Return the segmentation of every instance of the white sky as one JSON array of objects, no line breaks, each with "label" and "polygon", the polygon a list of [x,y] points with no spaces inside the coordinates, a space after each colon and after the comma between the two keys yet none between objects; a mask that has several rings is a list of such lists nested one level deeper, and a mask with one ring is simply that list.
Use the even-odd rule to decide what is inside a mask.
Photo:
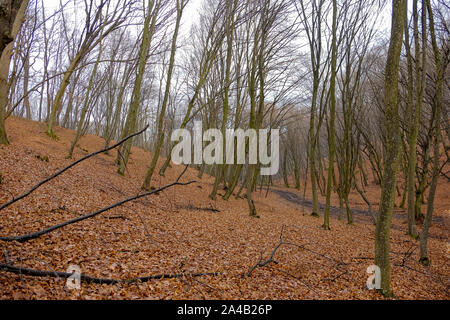
[{"label": "white sky", "polygon": [[182,22],[183,32],[187,32],[189,31],[192,24],[197,20],[198,14],[198,10],[200,10],[200,5],[201,7],[202,0],[190,0],[190,1],[186,8],[184,14],[183,12],[183,17]]},{"label": "white sky", "polygon": [[[183,15],[182,24],[182,29],[181,33],[185,35],[188,33],[193,23],[197,20],[198,14],[198,10],[200,10],[201,5],[202,1],[208,1],[206,0],[190,0],[187,6]],[[378,25],[380,30],[388,32],[390,29],[391,16],[390,18],[391,10],[391,3],[389,0],[383,12]],[[60,0],[45,0],[44,3],[45,7],[51,11],[52,11],[60,6]],[[410,9],[412,9],[412,1],[408,1]],[[64,3],[68,0],[63,0]]]},{"label": "white sky", "polygon": [[[185,11],[183,14],[181,29],[182,29],[181,34],[187,34],[198,16],[198,11],[200,7],[203,0],[190,0],[188,4],[185,9]],[[44,0],[44,6],[49,12],[49,13],[60,7],[60,0]],[[62,0],[63,4],[67,2],[67,0]]]}]

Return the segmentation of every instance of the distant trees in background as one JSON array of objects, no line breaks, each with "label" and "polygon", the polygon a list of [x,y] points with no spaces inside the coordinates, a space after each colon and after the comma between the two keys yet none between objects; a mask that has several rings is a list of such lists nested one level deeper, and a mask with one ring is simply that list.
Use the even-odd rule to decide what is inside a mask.
[{"label": "distant trees in background", "polygon": [[[349,192],[357,191],[372,210],[366,191],[370,184],[381,185],[382,193],[376,231],[376,260],[382,269],[384,294],[389,294],[389,231],[393,207],[397,206],[408,210],[408,233],[415,239],[420,237],[421,263],[430,264],[426,243],[432,219],[434,198],[438,179],[450,180],[448,168],[450,142],[448,65],[450,60],[450,9],[444,0],[392,1],[392,9],[386,1],[318,0],[210,0],[202,2],[197,19],[188,31],[182,24],[190,0],[98,0],[61,2],[59,6],[50,9],[43,0],[1,0],[0,23],[0,144],[8,144],[4,121],[11,115],[46,122],[48,136],[58,139],[53,127],[57,125],[77,131],[67,156],[72,158],[82,136],[88,133],[103,136],[106,146],[151,124],[149,132],[121,145],[116,156],[119,174],[125,174],[132,144],[152,151],[153,157],[142,188],[151,190],[159,155],[167,157],[158,173],[163,176],[170,166],[171,154],[174,145],[170,140],[172,129],[185,128],[192,129],[194,121],[201,121],[203,129],[218,128],[224,133],[226,129],[281,129],[280,171],[276,177],[260,176],[261,165],[213,165],[204,163],[198,166],[199,176],[208,173],[216,178],[210,197],[228,200],[231,196],[247,198],[250,216],[258,216],[251,194],[260,186],[269,188],[278,178],[286,187],[294,187],[305,194],[308,187],[312,192],[313,215],[319,216],[318,194],[327,197],[323,228],[332,229],[329,217],[331,193],[337,194],[340,202],[340,217],[353,224],[353,214],[349,204]],[[379,29],[383,11],[392,11],[392,28],[390,38]],[[424,224],[420,235],[416,223],[422,220]],[[426,215],[422,213],[423,204],[427,204]]]}]

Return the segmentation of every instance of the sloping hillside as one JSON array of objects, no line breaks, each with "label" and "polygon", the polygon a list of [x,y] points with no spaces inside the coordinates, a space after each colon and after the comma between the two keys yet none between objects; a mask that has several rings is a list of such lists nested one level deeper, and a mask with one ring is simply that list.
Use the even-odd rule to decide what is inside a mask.
[{"label": "sloping hillside", "polygon": [[[214,179],[207,176],[199,180],[195,169],[188,169],[181,181],[200,180],[192,185],[173,187],[150,197],[138,200],[24,243],[0,241],[0,263],[28,269],[65,272],[70,265],[78,265],[82,273],[92,277],[114,279],[130,279],[147,276],[185,274],[172,279],[158,279],[130,284],[91,284],[83,282],[80,290],[69,290],[62,278],[29,276],[0,271],[0,299],[204,299],[376,299],[382,297],[366,288],[367,268],[373,264],[374,240],[374,227],[370,222],[358,221],[353,226],[333,218],[331,232],[320,229],[321,220],[302,213],[301,205],[276,193],[255,193],[255,202],[261,219],[249,218],[246,199],[237,199],[211,201],[208,197]],[[0,237],[28,234],[92,212],[142,192],[140,188],[152,156],[141,149],[133,148],[127,174],[123,176],[117,174],[114,162],[117,153],[103,154],[81,163],[37,190],[32,194],[0,212]],[[57,127],[58,142],[46,137],[44,124],[10,117],[6,123],[11,146],[0,146],[0,204],[23,193],[38,182],[72,162],[65,157],[75,132]],[[418,243],[406,236],[404,219],[395,219],[391,237],[392,287],[397,297],[403,299],[449,299],[450,270],[445,212],[449,213],[445,195],[448,184],[439,188],[437,216],[442,218],[432,227],[429,248],[432,264],[428,269],[418,263]],[[94,136],[82,137],[73,157],[78,159],[105,146],[102,138]],[[184,168],[175,166],[165,176],[153,179],[153,186],[157,188],[173,182]],[[214,275],[193,276],[197,273],[218,273]],[[364,207],[353,196],[355,206]]]}]

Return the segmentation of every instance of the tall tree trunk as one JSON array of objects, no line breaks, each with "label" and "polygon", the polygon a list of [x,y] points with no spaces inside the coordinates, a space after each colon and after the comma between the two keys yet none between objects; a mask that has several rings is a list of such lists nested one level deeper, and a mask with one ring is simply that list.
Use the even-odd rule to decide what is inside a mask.
[{"label": "tall tree trunk", "polygon": [[74,149],[77,143],[83,134],[83,129],[85,124],[85,120],[89,105],[89,102],[91,95],[92,88],[94,84],[94,80],[97,73],[98,66],[100,62],[101,57],[103,50],[102,42],[100,42],[100,46],[98,55],[90,77],[84,102],[81,112],[76,134],[69,150],[67,158],[72,159]]},{"label": "tall tree trunk", "polygon": [[429,14],[430,28],[433,50],[434,54],[437,80],[436,78],[436,86],[435,99],[433,108],[434,126],[433,143],[434,155],[432,173],[432,178],[428,199],[427,211],[420,237],[420,263],[427,266],[431,263],[430,259],[428,255],[427,244],[429,229],[431,227],[435,196],[436,192],[438,179],[440,172],[440,156],[441,126],[441,118],[443,95],[444,71],[439,48],[438,48],[435,31],[434,18],[431,6],[429,0],[424,0]]},{"label": "tall tree trunk", "polygon": [[26,10],[29,2],[28,0],[14,1],[6,1],[2,0],[0,4],[2,7],[0,14],[0,89],[0,144],[9,144],[5,126],[6,109],[8,104],[8,84],[9,68],[14,41],[25,19]]},{"label": "tall tree trunk", "polygon": [[[419,132],[420,122],[422,111],[423,99],[425,83],[426,67],[426,46],[427,42],[426,21],[426,7],[425,0],[422,1],[422,50],[419,42],[418,19],[418,0],[414,0],[413,8],[414,20],[415,63],[416,69],[416,89],[417,93],[414,113],[410,112],[412,117],[410,129],[409,142],[408,177],[408,234],[414,238],[418,238],[418,233],[416,228],[415,215],[415,180],[416,182],[415,176],[417,161],[417,141]],[[407,25],[404,29],[408,29]]]},{"label": "tall tree trunk", "polygon": [[[288,177],[288,175],[287,162],[288,158],[286,154],[283,159],[282,166],[282,172],[284,183],[286,188],[290,188]],[[297,180],[298,182],[298,189],[300,189],[300,178],[299,169],[294,163],[294,174],[296,186],[297,188]]]},{"label": "tall tree trunk", "polygon": [[[147,11],[145,17],[143,32],[143,36],[139,52],[139,63],[135,82],[132,95],[132,99],[130,105],[125,125],[123,129],[120,137],[123,138],[133,133],[136,127],[137,115],[140,103],[141,93],[141,88],[143,77],[145,72],[148,55],[149,50],[155,29],[156,22],[160,6],[159,0],[155,5],[155,0],[148,0],[147,7]],[[130,139],[122,145],[118,150],[117,162],[119,166],[118,171],[119,174],[124,175],[131,151],[132,139]]]},{"label": "tall tree trunk", "polygon": [[315,161],[316,157],[315,147],[316,149],[315,128],[315,119],[316,105],[318,85],[319,80],[318,76],[314,76],[314,83],[312,103],[310,118],[309,139],[309,159],[310,173],[310,177],[312,192],[312,199],[313,205],[312,212],[311,216],[319,217],[318,208],[318,197],[316,179],[317,179],[316,174],[316,165]]},{"label": "tall tree trunk", "polygon": [[31,121],[32,117],[31,109],[28,91],[29,83],[29,77],[30,67],[29,58],[29,54],[27,54],[27,56],[23,58],[24,68],[24,79],[23,81],[24,103],[26,114],[26,118]]},{"label": "tall tree trunk", "polygon": [[62,101],[71,77],[81,60],[83,55],[81,52],[78,52],[72,60],[68,69],[64,74],[63,79],[60,85],[53,103],[51,108],[51,112],[49,117],[47,130],[46,133],[48,136],[54,139],[58,139],[53,129],[55,125],[57,115],[60,110],[62,106]]},{"label": "tall tree trunk", "polygon": [[105,128],[105,149],[109,147],[111,140],[117,135],[119,130],[120,116],[122,110],[124,97],[125,92],[132,73],[133,67],[129,66],[130,67],[126,67],[123,73],[123,77],[121,82],[119,92],[116,101],[116,105],[115,109],[114,114],[111,121],[111,128]]},{"label": "tall tree trunk", "polygon": [[[228,1],[226,3],[226,11],[227,22],[226,29],[227,49],[226,66],[224,84],[223,109],[223,114],[222,125],[221,129],[222,137],[226,137],[226,128],[228,120],[229,105],[229,101],[230,83],[233,51],[234,19],[234,12],[236,8],[237,4],[237,0],[232,1],[234,2]],[[219,185],[224,178],[226,169],[226,145],[224,142],[222,151],[223,159],[223,164],[219,164],[217,168],[217,173],[215,178],[215,182],[210,196],[211,200],[215,200]]]},{"label": "tall tree trunk", "polygon": [[398,106],[398,77],[400,56],[402,47],[404,20],[404,10],[406,10],[406,0],[392,0],[392,22],[390,42],[385,72],[385,128],[386,140],[384,166],[384,173],[382,183],[382,190],[377,223],[375,234],[375,263],[381,270],[381,291],[384,296],[392,296],[392,292],[390,286],[390,233],[395,197],[395,190],[399,166],[399,156],[400,136]]},{"label": "tall tree trunk", "polygon": [[327,230],[330,230],[330,214],[331,194],[334,172],[335,144],[335,119],[336,97],[335,93],[336,89],[336,76],[337,54],[337,37],[336,33],[337,25],[337,0],[333,0],[333,18],[332,31],[333,35],[332,40],[332,52],[331,69],[330,92],[330,110],[329,133],[329,153],[328,174],[326,190],[326,204],[324,214],[324,223],[322,227]]},{"label": "tall tree trunk", "polygon": [[172,40],[170,58],[167,77],[165,91],[163,101],[159,115],[158,122],[157,135],[157,140],[152,160],[146,175],[142,188],[145,190],[150,190],[151,179],[155,170],[160,153],[164,140],[164,120],[169,99],[170,91],[171,80],[173,72],[175,61],[175,57],[177,46],[177,39],[181,20],[185,4],[185,0],[177,0],[177,16],[175,28]]}]

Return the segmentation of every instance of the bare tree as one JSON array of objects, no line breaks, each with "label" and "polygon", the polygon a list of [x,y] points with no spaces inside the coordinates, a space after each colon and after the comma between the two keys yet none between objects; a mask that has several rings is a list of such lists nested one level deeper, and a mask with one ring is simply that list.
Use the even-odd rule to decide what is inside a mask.
[{"label": "bare tree", "polygon": [[[133,90],[132,97],[125,125],[122,130],[121,137],[129,136],[129,133],[134,131],[136,125],[137,115],[141,97],[141,87],[146,67],[149,51],[153,37],[155,33],[156,25],[162,4],[160,0],[148,0],[147,5],[144,22],[142,40],[139,52],[139,62],[137,74]],[[128,141],[120,147],[118,151],[117,162],[119,166],[118,172],[123,175],[125,171],[128,162],[132,141]]]},{"label": "bare tree", "polygon": [[12,53],[13,44],[16,37],[19,32],[25,18],[26,11],[29,1],[27,0],[0,0],[0,6],[2,9],[0,13],[0,63],[0,144],[8,144],[8,140],[5,127],[5,122],[6,108],[8,104],[8,82],[10,61]]},{"label": "bare tree", "polygon": [[392,292],[390,286],[390,233],[395,195],[395,190],[399,165],[399,157],[400,135],[398,107],[398,76],[404,26],[404,12],[406,9],[406,0],[392,1],[392,24],[389,51],[386,63],[385,80],[385,129],[386,141],[384,158],[384,173],[382,183],[382,191],[375,237],[375,263],[381,270],[381,293],[386,296],[391,296]]},{"label": "bare tree", "polygon": [[[433,104],[433,151],[434,149],[432,172],[432,179],[428,199],[427,211],[420,237],[420,262],[427,266],[431,263],[428,253],[427,244],[429,229],[431,226],[434,207],[434,203],[440,169],[440,161],[441,125],[441,117],[443,102],[444,67],[443,59],[437,43],[436,31],[433,11],[429,0],[425,0],[424,3],[426,6],[429,16],[429,20],[431,36],[436,72],[436,79],[435,92]],[[425,5],[422,9],[425,10]]]},{"label": "bare tree", "polygon": [[[56,120],[57,113],[61,110],[62,100],[72,75],[82,60],[94,48],[101,42],[101,38],[105,38],[113,31],[120,27],[126,20],[127,15],[130,13],[132,1],[126,0],[117,0],[112,9],[110,7],[112,3],[105,0],[96,1],[91,0],[89,1],[84,1],[85,19],[85,24],[81,35],[78,40],[77,50],[74,56],[70,57],[70,61],[69,65],[64,73],[64,76],[54,99],[48,121],[47,135],[53,138],[57,137],[53,130]],[[64,25],[64,30],[68,29],[68,25]],[[63,21],[66,21],[63,12]]]},{"label": "bare tree", "polygon": [[177,15],[176,20],[175,27],[172,40],[169,65],[166,80],[164,96],[160,111],[159,112],[157,132],[157,140],[155,148],[153,151],[153,157],[145,178],[142,188],[146,190],[150,190],[151,179],[155,169],[160,153],[162,145],[164,141],[164,119],[166,115],[166,111],[169,101],[170,90],[172,77],[174,69],[175,61],[175,57],[177,46],[177,41],[181,20],[185,7],[188,3],[188,1],[182,0],[176,0],[176,9]]}]

